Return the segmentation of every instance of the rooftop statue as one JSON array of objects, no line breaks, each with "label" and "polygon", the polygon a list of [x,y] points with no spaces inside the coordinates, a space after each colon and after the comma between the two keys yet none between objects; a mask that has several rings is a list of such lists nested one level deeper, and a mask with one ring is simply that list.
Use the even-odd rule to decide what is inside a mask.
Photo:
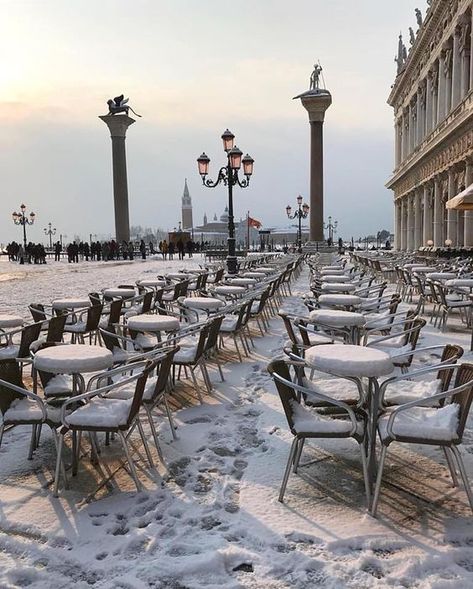
[{"label": "rooftop statue", "polygon": [[420,9],[416,8],[415,11],[416,18],[418,26],[421,27],[423,22],[422,15]]},{"label": "rooftop statue", "polygon": [[409,27],[410,45],[412,46],[414,44],[415,40],[415,34],[412,28],[413,27]]},{"label": "rooftop statue", "polygon": [[399,35],[398,48],[398,53],[394,60],[397,64],[397,73],[399,74],[402,70],[404,66],[407,59],[407,51],[402,39],[402,34]]},{"label": "rooftop statue", "polygon": [[318,90],[319,88],[319,81],[320,75],[322,71],[322,67],[320,65],[316,64],[315,63],[314,68],[314,69],[310,77],[310,90]]},{"label": "rooftop statue", "polygon": [[129,98],[125,99],[123,94],[112,99],[109,99],[107,102],[109,109],[109,114],[114,115],[118,113],[124,113],[128,116],[130,109],[132,113],[139,117],[142,117],[131,108],[128,104]]}]

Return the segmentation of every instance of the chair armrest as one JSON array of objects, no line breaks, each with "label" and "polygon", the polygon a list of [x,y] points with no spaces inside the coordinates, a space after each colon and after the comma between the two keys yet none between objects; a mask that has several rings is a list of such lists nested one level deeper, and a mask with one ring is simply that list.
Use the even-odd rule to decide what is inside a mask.
[{"label": "chair armrest", "polygon": [[42,399],[36,394],[28,390],[8,382],[0,378],[0,385],[1,385],[27,397],[32,400],[35,401],[42,413],[42,420],[45,421],[47,417],[46,407]]}]

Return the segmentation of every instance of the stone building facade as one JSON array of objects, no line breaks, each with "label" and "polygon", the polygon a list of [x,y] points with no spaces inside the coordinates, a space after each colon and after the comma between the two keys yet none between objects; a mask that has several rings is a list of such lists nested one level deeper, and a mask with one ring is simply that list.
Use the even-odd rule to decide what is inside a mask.
[{"label": "stone building facade", "polygon": [[473,212],[446,210],[445,203],[473,181],[473,36],[473,0],[429,0],[425,20],[416,10],[418,31],[410,30],[410,49],[408,53],[400,36],[397,59],[398,72],[387,102],[394,108],[395,122],[395,169],[386,186],[394,191],[395,217],[395,247],[401,250],[414,250],[426,245],[461,247],[473,247]]}]

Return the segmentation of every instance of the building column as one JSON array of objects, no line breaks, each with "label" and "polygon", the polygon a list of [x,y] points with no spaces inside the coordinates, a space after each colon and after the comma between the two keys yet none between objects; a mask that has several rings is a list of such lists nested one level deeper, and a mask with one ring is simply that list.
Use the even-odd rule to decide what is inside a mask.
[{"label": "building column", "polygon": [[409,109],[408,106],[404,112],[403,119],[404,130],[403,128],[403,155],[402,159],[405,160],[409,154]]},{"label": "building column", "polygon": [[415,219],[414,200],[414,196],[412,193],[407,196],[407,249],[412,252],[415,248]]},{"label": "building column", "polygon": [[[464,240],[463,242],[465,247],[473,247],[473,211],[465,211],[464,218]],[[465,178],[465,182],[466,188],[473,183],[473,160],[469,158],[466,161]]]},{"label": "building column", "polygon": [[426,103],[425,112],[425,136],[429,135],[432,129],[433,124],[432,115],[432,105],[433,99],[432,92],[433,94],[432,81],[432,73],[431,69],[428,73],[426,82],[426,86],[425,105]]},{"label": "building column", "polygon": [[401,218],[402,212],[401,207],[401,203],[398,198],[395,202],[395,246],[396,250],[401,250]]},{"label": "building column", "polygon": [[403,196],[401,200],[401,250],[405,251],[407,248],[407,207],[406,205],[407,201],[407,197]]},{"label": "building column", "polygon": [[417,139],[416,144],[419,145],[422,141],[424,137],[424,131],[425,109],[425,87],[422,82],[418,89],[417,94]]},{"label": "building column", "polygon": [[434,209],[433,238],[435,247],[442,247],[443,235],[442,227],[443,221],[442,198],[441,190],[442,188],[442,184],[440,176],[436,176],[434,180]]},{"label": "building column", "polygon": [[[448,209],[447,214],[447,239],[452,240],[452,246],[455,247],[457,246],[458,237],[457,232],[457,210]],[[448,201],[455,196],[455,173],[453,167],[448,170]]]},{"label": "building column", "polygon": [[470,22],[464,22],[462,26],[460,41],[461,76],[461,99],[463,99],[468,93],[470,85],[470,53],[471,49],[470,34]]},{"label": "building column", "polygon": [[417,126],[417,109],[416,102],[411,102],[410,109],[410,153],[413,152],[417,144],[416,134]]},{"label": "building column", "polygon": [[430,187],[428,183],[423,184],[423,227],[422,246],[428,246],[428,241],[433,239],[432,215]]},{"label": "building column", "polygon": [[471,12],[470,31],[470,61],[469,68],[470,66],[469,75],[469,89],[473,91],[473,8]]},{"label": "building column", "polygon": [[436,123],[437,125],[442,121],[445,116],[445,99],[446,89],[445,91],[446,84],[445,61],[445,51],[442,51],[439,60],[438,80],[437,101],[437,114]]},{"label": "building column", "polygon": [[415,219],[414,245],[414,249],[417,250],[422,246],[422,226],[423,222],[422,211],[422,205],[423,195],[420,188],[418,188],[415,193],[414,199]]},{"label": "building column", "polygon": [[461,79],[462,73],[460,49],[461,26],[456,26],[453,37],[453,50],[452,73],[452,99],[451,108],[453,109],[460,103],[461,97],[461,88],[462,84]]},{"label": "building column", "polygon": [[394,128],[395,134],[395,167],[397,168],[399,165],[401,161],[401,141],[400,126],[399,121],[400,120],[396,119]]}]

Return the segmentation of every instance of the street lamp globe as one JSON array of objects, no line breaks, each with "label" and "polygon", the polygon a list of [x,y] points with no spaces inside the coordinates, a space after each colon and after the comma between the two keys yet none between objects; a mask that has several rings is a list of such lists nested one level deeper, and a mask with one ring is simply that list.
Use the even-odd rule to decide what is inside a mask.
[{"label": "street lamp globe", "polygon": [[26,208],[26,205],[22,203],[20,206],[20,208],[23,212]]},{"label": "street lamp globe", "polygon": [[253,173],[253,169],[254,159],[248,154],[247,154],[242,158],[243,170],[244,174],[248,177],[252,175]]},{"label": "street lamp globe", "polygon": [[228,130],[230,129],[226,129],[222,135],[221,138],[223,142],[223,145],[224,151],[228,152],[233,148],[235,136]]},{"label": "street lamp globe", "polygon": [[36,216],[34,212],[31,212],[30,214],[31,222],[34,222],[35,216]]},{"label": "street lamp globe", "polygon": [[203,179],[204,178],[208,173],[210,158],[203,152],[199,158],[197,160],[199,173]]},{"label": "street lamp globe", "polygon": [[298,195],[297,199],[297,203],[299,206],[302,205],[303,199],[304,198],[300,195]]},{"label": "street lamp globe", "polygon": [[20,216],[15,210],[12,214],[12,218],[14,222],[16,222],[19,216]]},{"label": "street lamp globe", "polygon": [[228,152],[228,156],[230,161],[230,167],[234,170],[239,170],[241,166],[242,158],[243,153],[242,152],[239,148],[235,146]]},{"label": "street lamp globe", "polygon": [[305,202],[302,206],[302,208],[304,215],[307,215],[309,211],[310,208],[308,204],[306,203]]},{"label": "street lamp globe", "polygon": [[292,207],[289,205],[287,205],[286,208],[286,212],[288,217],[290,217],[292,211]]}]

